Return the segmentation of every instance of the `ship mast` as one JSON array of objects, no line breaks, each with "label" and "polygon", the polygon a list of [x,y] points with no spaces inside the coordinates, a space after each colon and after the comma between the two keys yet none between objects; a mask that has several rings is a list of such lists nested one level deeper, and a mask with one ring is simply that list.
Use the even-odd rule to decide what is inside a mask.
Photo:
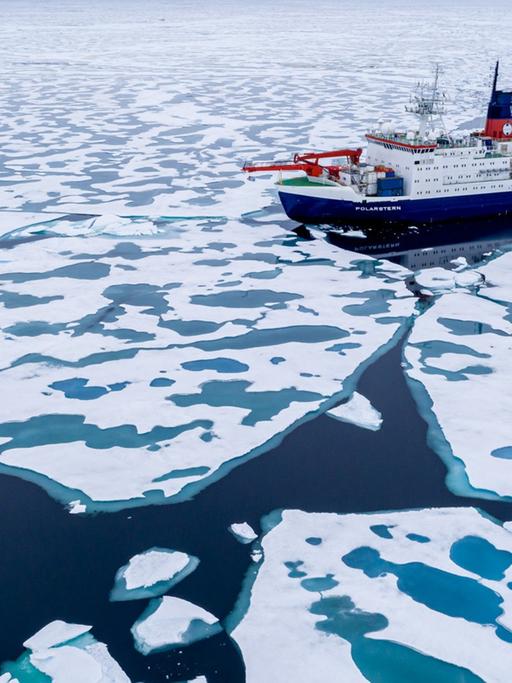
[{"label": "ship mast", "polygon": [[409,106],[406,106],[406,111],[414,114],[418,117],[419,123],[419,137],[424,139],[427,128],[432,130],[435,119],[439,121],[443,129],[445,128],[442,117],[445,111],[444,103],[445,101],[445,95],[439,89],[439,78],[441,71],[439,64],[436,64],[434,71],[434,80],[432,84],[418,83],[414,94],[412,95]]}]

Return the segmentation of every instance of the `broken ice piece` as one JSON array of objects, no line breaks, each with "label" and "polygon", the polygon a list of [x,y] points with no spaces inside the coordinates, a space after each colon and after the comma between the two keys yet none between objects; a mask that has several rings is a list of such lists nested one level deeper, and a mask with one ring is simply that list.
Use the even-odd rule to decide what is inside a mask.
[{"label": "broken ice piece", "polygon": [[229,530],[238,541],[244,544],[250,543],[257,538],[257,535],[253,529],[248,523],[244,522],[245,523],[235,523],[229,526]]},{"label": "broken ice piece", "polygon": [[210,637],[222,631],[222,627],[216,617],[202,608],[185,600],[175,597],[165,596],[161,598],[152,600],[148,608],[135,623],[131,630],[137,650],[145,655],[155,652],[178,648]]},{"label": "broken ice piece", "polygon": [[129,560],[128,564],[120,568],[116,575],[115,584],[110,597],[111,601],[120,601],[160,596],[196,569],[199,563],[199,559],[182,552],[169,549],[155,547],[133,557]]},{"label": "broken ice piece", "polygon": [[367,398],[356,392],[352,396],[348,401],[333,408],[325,413],[329,416],[344,422],[350,423],[372,431],[378,431],[382,424],[382,414],[373,407]]}]

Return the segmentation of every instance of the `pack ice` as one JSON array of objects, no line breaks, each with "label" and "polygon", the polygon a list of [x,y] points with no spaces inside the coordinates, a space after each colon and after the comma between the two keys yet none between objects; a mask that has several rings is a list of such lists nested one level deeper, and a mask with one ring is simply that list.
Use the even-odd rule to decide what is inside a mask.
[{"label": "pack ice", "polygon": [[512,372],[510,362],[512,327],[510,320],[511,289],[508,283],[512,254],[507,254],[478,269],[487,283],[479,289],[478,295],[460,292],[442,296],[422,315],[417,318],[404,351],[410,385],[421,413],[429,424],[429,442],[449,467],[448,485],[456,494],[489,497],[512,497],[512,434],[510,428]]},{"label": "pack ice", "polygon": [[250,570],[237,606],[227,621],[227,627],[238,644],[244,658],[248,683],[267,681],[270,661],[273,683],[348,683],[371,680],[390,683],[399,681],[481,683],[502,683],[508,679],[512,661],[512,598],[510,588],[512,576],[512,534],[471,507],[368,514],[345,515],[291,511],[272,513],[264,522],[267,532],[262,541],[263,558],[258,568]]},{"label": "pack ice", "polygon": [[89,633],[91,626],[72,624],[57,620],[47,625],[23,644],[27,651],[15,662],[8,662],[1,667],[0,682],[13,683],[17,680],[21,683],[27,683],[32,680],[41,681],[41,674],[45,675],[44,679],[56,683],[126,683],[130,683],[129,679],[109,653],[106,645],[99,642]]},{"label": "pack ice", "polygon": [[0,404],[0,461],[6,469],[38,482],[77,511],[187,498],[237,465],[269,448],[290,429],[352,393],[358,372],[393,341],[414,309],[414,299],[403,282],[406,270],[338,249],[321,240],[303,241],[270,223],[206,222],[173,223],[164,237],[140,237],[127,242],[95,236],[86,239],[70,237],[20,243],[4,251],[0,271],[0,303],[2,307],[1,358],[3,390],[11,399]]}]

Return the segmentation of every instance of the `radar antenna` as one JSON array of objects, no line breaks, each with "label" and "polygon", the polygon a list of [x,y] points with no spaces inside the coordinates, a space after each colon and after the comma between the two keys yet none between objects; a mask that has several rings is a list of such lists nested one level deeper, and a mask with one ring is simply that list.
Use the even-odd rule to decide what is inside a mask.
[{"label": "radar antenna", "polygon": [[445,112],[445,104],[446,98],[445,93],[439,90],[439,77],[441,73],[440,65],[436,64],[434,68],[434,78],[433,83],[429,84],[424,82],[417,84],[415,93],[411,97],[409,106],[405,108],[407,112],[415,114],[419,120],[419,137],[423,139],[428,125],[432,130],[435,120],[439,121],[443,130],[445,129],[444,123],[442,117]]}]

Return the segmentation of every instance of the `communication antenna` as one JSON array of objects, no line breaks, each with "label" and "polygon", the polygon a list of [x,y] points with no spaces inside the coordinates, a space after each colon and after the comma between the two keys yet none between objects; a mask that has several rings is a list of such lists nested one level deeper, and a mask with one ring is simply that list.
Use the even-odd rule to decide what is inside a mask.
[{"label": "communication antenna", "polygon": [[439,122],[444,131],[445,127],[442,117],[445,111],[446,94],[439,89],[439,79],[441,72],[441,68],[439,64],[435,64],[434,71],[434,78],[432,83],[419,82],[414,93],[411,97],[409,105],[405,108],[407,112],[415,114],[419,120],[419,137],[424,138],[427,127],[433,129],[435,120]]}]

